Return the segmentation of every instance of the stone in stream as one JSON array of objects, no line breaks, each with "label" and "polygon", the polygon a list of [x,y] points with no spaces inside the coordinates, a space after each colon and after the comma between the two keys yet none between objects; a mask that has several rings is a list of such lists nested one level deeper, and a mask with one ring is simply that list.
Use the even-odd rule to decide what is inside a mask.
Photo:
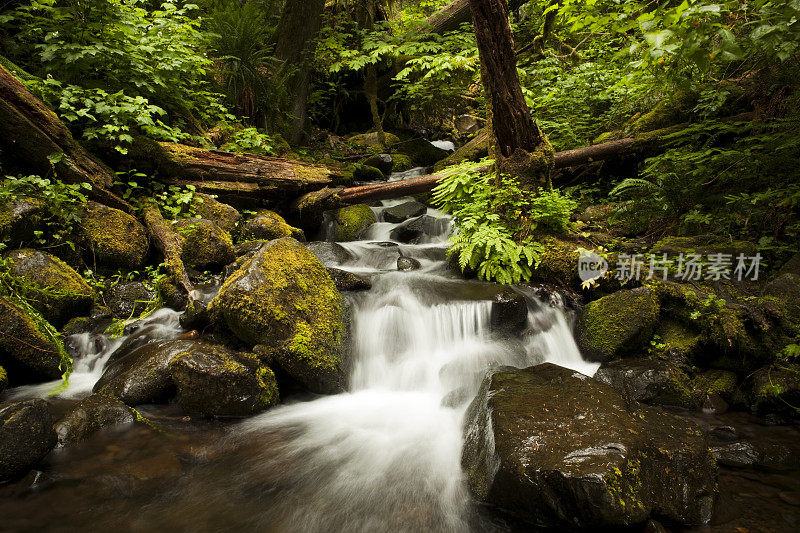
[{"label": "stone in stream", "polygon": [[402,243],[413,244],[419,243],[423,237],[439,234],[442,228],[439,219],[428,215],[424,215],[415,219],[409,220],[391,231],[390,236],[391,239]]},{"label": "stone in stream", "polygon": [[222,229],[215,223],[209,220],[193,218],[185,218],[174,222],[173,226],[175,230],[183,239],[183,249],[181,257],[186,266],[194,268],[222,267],[236,260],[233,244],[229,233]]},{"label": "stone in stream", "polygon": [[462,464],[466,471],[469,487],[479,499],[498,506],[536,524],[559,527],[594,528],[626,526],[641,523],[651,516],[658,516],[680,524],[704,524],[710,520],[716,489],[717,468],[702,432],[696,424],[654,408],[629,403],[614,388],[571,370],[546,363],[525,369],[502,368],[487,376],[466,414]]},{"label": "stone in stream", "polygon": [[227,279],[209,307],[215,322],[223,323],[239,338],[250,345],[263,344],[276,350],[275,359],[284,371],[313,392],[330,393],[344,390],[345,376],[342,348],[343,321],[342,298],[326,269],[306,247],[291,238],[284,238],[269,242]]},{"label": "stone in stream", "polygon": [[329,218],[328,236],[328,240],[341,242],[357,240],[362,237],[368,228],[377,221],[377,219],[371,208],[365,204],[353,204],[328,213]]},{"label": "stone in stream", "polygon": [[428,208],[422,203],[415,201],[409,201],[395,206],[385,208],[382,213],[382,217],[384,221],[394,223],[400,223],[411,218],[418,217],[425,214]]},{"label": "stone in stream", "polygon": [[291,237],[302,242],[306,242],[304,231],[288,224],[283,217],[273,211],[267,210],[261,210],[257,212],[256,216],[245,223],[241,230],[240,241],[262,240],[267,241],[285,237]]},{"label": "stone in stream", "polygon": [[314,254],[317,259],[325,265],[338,264],[343,264],[356,258],[355,255],[339,244],[334,242],[320,241],[312,241],[305,246]]},{"label": "stone in stream", "polygon": [[387,178],[382,171],[375,167],[363,164],[358,164],[354,166],[353,177],[355,180],[365,182],[383,181]]},{"label": "stone in stream", "polygon": [[122,211],[104,206],[95,202],[87,202],[81,215],[81,223],[84,243],[88,250],[88,259],[91,265],[97,262],[110,267],[129,269],[138,269],[143,265],[148,255],[149,247],[146,231],[136,218]]},{"label": "stone in stream", "polygon": [[117,283],[107,290],[104,296],[105,302],[111,312],[117,318],[127,319],[133,317],[137,317],[145,311],[150,303],[156,298],[156,293],[141,282],[128,282],[126,283]]},{"label": "stone in stream", "polygon": [[587,360],[601,362],[613,360],[638,351],[649,340],[658,321],[660,310],[659,297],[647,287],[630,290],[621,290],[587,304],[576,327],[576,340],[583,355]]},{"label": "stone in stream", "polygon": [[0,408],[0,482],[11,480],[24,474],[43,459],[55,446],[57,442],[56,434],[53,429],[53,420],[46,401],[39,399],[34,399],[8,404]]},{"label": "stone in stream", "polygon": [[397,259],[397,270],[403,272],[408,271],[412,271],[417,270],[421,268],[421,263],[416,259],[409,257],[402,256]]},{"label": "stone in stream", "polygon": [[449,152],[437,147],[430,142],[421,138],[401,142],[393,149],[410,157],[415,164],[421,166],[432,166],[449,155]]},{"label": "stone in stream", "polygon": [[361,276],[337,268],[327,267],[327,271],[333,280],[336,286],[339,291],[362,291],[371,289],[372,283],[367,279]]},{"label": "stone in stream", "polygon": [[59,345],[46,331],[43,325],[24,310],[7,298],[0,296],[0,364],[9,372],[14,383],[20,384],[58,379],[62,373],[60,368],[63,352]]},{"label": "stone in stream", "polygon": [[62,326],[72,318],[87,313],[91,306],[95,295],[94,291],[77,272],[61,260],[49,254],[33,249],[22,249],[6,253],[3,257],[10,262],[12,275],[26,283],[22,291],[31,305],[49,322],[58,328]]},{"label": "stone in stream", "polygon": [[371,167],[378,169],[384,176],[388,176],[393,171],[394,163],[393,155],[383,153],[385,154],[376,154],[362,161],[362,164]]},{"label": "stone in stream", "polygon": [[519,334],[526,328],[528,320],[528,307],[527,302],[524,296],[510,288],[504,288],[492,297],[491,320],[492,330]]},{"label": "stone in stream", "polygon": [[102,394],[92,394],[70,410],[60,421],[55,424],[54,428],[58,436],[58,442],[62,445],[69,445],[84,441],[102,429],[109,426],[134,423],[137,419],[135,411],[116,398]]},{"label": "stone in stream", "polygon": [[711,451],[720,465],[736,468],[760,468],[774,470],[796,470],[800,464],[800,458],[786,445],[775,442],[743,441],[731,442],[712,447]]},{"label": "stone in stream", "polygon": [[638,358],[619,360],[603,364],[594,376],[598,381],[612,386],[622,393],[627,399],[648,404],[692,408],[698,407],[698,399],[694,395],[691,379],[676,363],[656,359]]}]

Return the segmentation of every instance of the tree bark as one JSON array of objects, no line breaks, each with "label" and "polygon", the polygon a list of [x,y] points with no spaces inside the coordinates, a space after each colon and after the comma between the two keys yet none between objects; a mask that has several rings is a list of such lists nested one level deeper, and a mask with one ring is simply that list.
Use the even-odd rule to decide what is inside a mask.
[{"label": "tree bark", "polygon": [[[442,34],[451,31],[458,30],[461,24],[471,21],[470,0],[456,0],[427,18],[431,33]],[[508,3],[511,10],[517,9],[529,1],[527,0],[510,0]]]},{"label": "tree bark", "polygon": [[183,289],[190,300],[194,299],[193,286],[186,272],[185,266],[181,258],[183,251],[183,240],[179,234],[172,230],[172,225],[164,219],[157,204],[152,200],[144,206],[142,213],[145,224],[149,234],[156,247],[162,252],[167,270],[173,284]]},{"label": "tree bark", "polygon": [[308,56],[312,49],[311,45],[320,29],[325,0],[287,0],[276,31],[276,41],[274,57],[282,61],[287,68],[297,68],[288,81],[288,87],[292,102],[292,112],[294,117],[289,131],[292,144],[300,143],[304,134],[307,115],[307,102],[311,77],[311,69]]},{"label": "tree bark", "polygon": [[59,180],[69,183],[88,183],[93,186],[88,196],[101,203],[130,212],[132,206],[106,189],[112,186],[115,176],[112,170],[88,152],[78,143],[58,116],[41,101],[33,95],[10,73],[0,65],[0,143],[7,157],[45,177],[54,171]]},{"label": "tree bark", "polygon": [[159,180],[169,184],[192,185],[200,192],[218,194],[228,200],[256,201],[265,200],[276,202],[291,200],[307,192],[320,189],[330,185],[338,175],[324,166],[279,158],[250,154],[242,154],[204,149],[166,142],[158,142],[140,136],[135,142],[128,155],[131,165],[138,170],[155,174]]},{"label": "tree bark", "polygon": [[524,98],[518,76],[512,31],[508,18],[508,6],[505,0],[469,0],[482,67],[485,71],[492,109],[492,125],[498,153],[498,163],[501,171],[517,177],[523,187],[534,190],[548,182],[553,165],[553,149],[542,132],[534,122]]}]

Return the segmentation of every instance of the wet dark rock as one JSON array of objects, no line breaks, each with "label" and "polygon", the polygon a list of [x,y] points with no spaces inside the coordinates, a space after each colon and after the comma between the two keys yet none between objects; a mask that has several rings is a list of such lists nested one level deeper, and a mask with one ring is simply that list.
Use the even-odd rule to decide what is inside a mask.
[{"label": "wet dark rock", "polygon": [[317,191],[313,191],[302,196],[293,202],[290,207],[290,212],[292,223],[299,226],[307,232],[316,232],[323,223],[324,219],[324,213],[340,208],[341,204],[338,194],[342,189],[338,188],[327,187]]},{"label": "wet dark rock", "polygon": [[419,243],[423,237],[438,234],[442,230],[441,225],[438,219],[429,215],[426,215],[413,219],[394,229],[390,234],[391,239],[402,243],[413,244]]},{"label": "wet dark rock", "polygon": [[377,154],[365,159],[362,163],[367,166],[373,167],[379,170],[384,176],[388,176],[393,170],[394,164],[394,160],[392,155],[383,153],[385,154]]},{"label": "wet dark rock", "polygon": [[362,291],[371,289],[372,284],[367,278],[336,268],[328,267],[327,270],[339,291]]},{"label": "wet dark rock", "polygon": [[353,173],[353,178],[358,181],[366,182],[381,181],[385,180],[386,176],[381,170],[375,167],[364,164],[356,164]]},{"label": "wet dark rock", "polygon": [[385,242],[374,242],[368,243],[382,248],[390,248],[399,246],[397,243],[393,242],[383,241]]},{"label": "wet dark rock", "polygon": [[290,238],[273,240],[258,252],[230,277],[225,282],[209,307],[215,322],[226,325],[241,341],[251,345],[262,344],[274,347],[280,352],[276,359],[287,373],[314,392],[326,393],[342,391],[344,382],[344,369],[341,341],[343,326],[342,297],[324,266],[304,245]]},{"label": "wet dark rock", "polygon": [[169,370],[169,364],[176,356],[189,350],[194,346],[194,341],[186,340],[168,340],[148,343],[132,351],[123,357],[108,364],[103,375],[95,385],[93,391],[117,397],[126,404],[132,406],[147,403],[158,403],[170,399],[174,394],[174,386]]},{"label": "wet dark rock", "polygon": [[291,237],[305,243],[305,234],[302,229],[296,228],[288,224],[283,217],[273,211],[267,210],[261,210],[257,212],[256,216],[246,222],[241,230],[240,241],[257,240],[268,241],[285,237]]},{"label": "wet dark rock", "polygon": [[800,460],[789,447],[779,443],[741,440],[714,447],[711,450],[719,464],[731,467],[742,468],[750,468],[755,467],[776,470],[783,470],[796,469],[800,464]]},{"label": "wet dark rock", "polygon": [[222,346],[199,342],[173,359],[169,364],[170,374],[177,388],[180,403],[184,410],[193,415],[236,417],[250,416],[265,410],[278,402],[278,389],[274,374],[254,356],[234,353]]},{"label": "wet dark rock", "polygon": [[164,326],[158,318],[151,317],[136,321],[126,326],[123,333],[127,337],[122,343],[111,355],[106,362],[107,367],[113,363],[126,357],[135,351],[149,343],[160,340],[164,340]]},{"label": "wet dark rock", "polygon": [[800,363],[776,363],[761,368],[752,374],[746,383],[750,390],[748,400],[752,410],[760,413],[795,414],[793,406],[800,406]]},{"label": "wet dark rock", "polygon": [[0,297],[0,364],[8,371],[13,383],[18,384],[54,380],[61,376],[61,350],[48,334],[43,330],[42,326],[21,308],[5,297]]},{"label": "wet dark rock", "polygon": [[143,265],[149,252],[149,243],[145,229],[136,218],[120,210],[107,207],[95,202],[87,202],[81,215],[81,225],[83,233],[83,240],[87,250],[87,259],[91,265],[97,263],[114,268],[137,269]]},{"label": "wet dark rock", "polygon": [[402,256],[397,259],[397,267],[398,271],[410,271],[417,270],[421,268],[421,263],[416,259],[409,257]]},{"label": "wet dark rock", "polygon": [[491,325],[494,330],[512,334],[519,333],[525,330],[528,320],[528,309],[527,302],[524,296],[510,288],[506,288],[492,297],[491,320]]},{"label": "wet dark rock", "polygon": [[44,400],[34,399],[4,405],[0,410],[0,482],[15,478],[24,474],[43,459],[55,446],[57,442],[56,434],[53,429],[53,420],[47,404]]},{"label": "wet dark rock", "polygon": [[394,223],[400,223],[406,220],[424,215],[428,208],[422,203],[414,201],[409,201],[398,205],[386,208],[383,210],[382,217],[384,221]]},{"label": "wet dark rock", "polygon": [[613,360],[637,352],[650,338],[657,323],[660,311],[659,297],[646,287],[632,290],[621,290],[587,304],[576,326],[576,340],[583,355],[588,360],[601,362]]},{"label": "wet dark rock", "polygon": [[35,238],[35,233],[40,227],[43,218],[46,214],[43,202],[37,199],[24,197],[11,199],[6,205],[0,205],[0,242],[5,242],[12,248],[26,242],[31,241]]},{"label": "wet dark rock", "polygon": [[739,436],[736,430],[733,426],[715,426],[710,428],[709,435],[714,439],[727,442],[731,442],[738,441],[740,437]]},{"label": "wet dark rock", "polygon": [[508,367],[498,370],[486,378],[467,412],[462,464],[466,471],[469,487],[478,498],[507,510],[531,522],[551,526],[596,528],[638,524],[654,515],[681,524],[701,524],[710,521],[716,486],[716,467],[703,434],[694,423],[668,414],[658,409],[628,403],[614,388],[570,370],[549,363],[521,370]]},{"label": "wet dark rock", "polygon": [[25,282],[27,288],[23,291],[30,304],[58,329],[70,319],[88,312],[94,299],[94,291],[75,270],[59,259],[49,254],[34,249],[22,249],[6,253],[4,257],[11,262],[11,273]]},{"label": "wet dark rock", "polygon": [[716,414],[718,415],[726,413],[729,409],[728,403],[718,394],[713,393],[711,394],[707,394],[702,403],[701,408],[704,413],[709,414]]},{"label": "wet dark rock", "polygon": [[179,322],[182,328],[189,330],[201,330],[207,326],[210,322],[210,313],[209,313],[206,305],[200,300],[194,300],[189,302],[186,309],[179,319]]},{"label": "wet dark rock", "polygon": [[176,232],[183,237],[183,252],[181,256],[186,266],[194,268],[221,267],[230,263],[236,259],[233,244],[229,233],[223,230],[213,222],[209,220],[193,218],[186,218],[176,221],[173,226]]},{"label": "wet dark rock", "polygon": [[129,282],[127,283],[117,283],[107,290],[104,299],[105,303],[116,318],[126,319],[139,316],[146,310],[149,305],[156,297],[156,293],[140,282]]},{"label": "wet dark rock", "polygon": [[338,264],[342,264],[355,259],[354,255],[340,244],[334,242],[318,241],[307,243],[307,247],[317,259],[325,265]]},{"label": "wet dark rock", "polygon": [[402,142],[393,149],[410,157],[415,164],[419,166],[432,166],[439,161],[447,157],[449,152],[435,146],[425,139],[420,138]]},{"label": "wet dark rock", "polygon": [[83,400],[66,414],[60,421],[55,424],[54,428],[58,436],[58,442],[62,445],[71,445],[85,440],[105,427],[133,423],[137,419],[136,414],[133,410],[118,399],[104,394],[93,394]]},{"label": "wet dark rock", "polygon": [[611,386],[618,390],[628,399],[648,404],[692,408],[697,407],[689,376],[675,363],[654,359],[640,358],[618,360],[603,364],[594,376],[596,380]]},{"label": "wet dark rock", "polygon": [[371,208],[365,204],[354,204],[326,213],[328,222],[326,230],[328,233],[327,240],[341,242],[358,240],[363,237],[367,230],[373,223],[377,222],[377,218]]}]

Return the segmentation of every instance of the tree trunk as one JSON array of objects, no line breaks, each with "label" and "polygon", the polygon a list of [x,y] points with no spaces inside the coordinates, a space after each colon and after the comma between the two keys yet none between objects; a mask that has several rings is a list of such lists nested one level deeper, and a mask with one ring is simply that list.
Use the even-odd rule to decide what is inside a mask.
[{"label": "tree trunk", "polygon": [[506,0],[470,0],[476,37],[482,65],[485,69],[492,109],[492,125],[497,147],[500,171],[518,177],[523,187],[534,190],[548,182],[553,166],[553,150],[543,133],[534,122],[523,96],[517,70],[513,37],[508,18],[508,8]]},{"label": "tree trunk", "polygon": [[307,116],[307,101],[311,79],[311,69],[308,56],[313,50],[312,43],[320,29],[325,0],[287,0],[276,31],[276,42],[274,56],[288,68],[297,68],[288,81],[288,88],[292,103],[293,118],[290,130],[290,137],[293,144],[301,142],[304,133]]},{"label": "tree trunk", "polygon": [[166,142],[157,142],[140,136],[135,142],[128,155],[133,167],[141,171],[157,174],[159,180],[168,184],[193,185],[200,192],[219,195],[235,203],[250,203],[265,200],[278,203],[291,200],[307,192],[320,189],[329,185],[339,176],[325,166],[253,154],[242,154],[204,149]]},{"label": "tree trunk", "polygon": [[[458,30],[461,24],[469,22],[471,18],[470,5],[470,0],[456,0],[432,15],[427,20],[431,33],[442,34],[451,31]],[[508,3],[511,10],[517,9],[526,3],[528,0],[510,0]]]},{"label": "tree trunk", "polygon": [[130,211],[131,207],[126,202],[107,190],[112,186],[115,176],[113,171],[78,144],[64,124],[53,111],[31,93],[10,73],[0,65],[0,144],[4,150],[5,156],[19,162],[22,166],[47,177],[54,171],[59,180],[69,183],[90,183],[93,187],[89,194],[91,198],[108,206]]}]

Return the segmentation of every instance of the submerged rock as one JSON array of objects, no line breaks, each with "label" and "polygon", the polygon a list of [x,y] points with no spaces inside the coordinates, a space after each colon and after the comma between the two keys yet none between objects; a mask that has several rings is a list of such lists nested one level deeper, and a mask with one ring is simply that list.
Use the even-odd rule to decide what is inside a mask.
[{"label": "submerged rock", "polygon": [[653,405],[675,406],[686,408],[694,408],[698,406],[697,398],[693,395],[692,381],[686,373],[676,364],[655,359],[640,358],[619,360],[603,364],[594,376],[598,381],[612,386],[619,391],[627,398],[631,400]]},{"label": "submerged rock", "polygon": [[38,463],[55,447],[57,440],[53,427],[53,421],[47,403],[41,398],[8,404],[0,408],[0,483],[20,476]]},{"label": "submerged rock", "polygon": [[21,249],[5,254],[5,258],[11,262],[11,273],[25,282],[23,293],[32,306],[48,321],[58,328],[65,324],[70,319],[88,312],[94,298],[94,291],[75,270],[59,259],[49,254],[34,249]]},{"label": "submerged rock", "polygon": [[341,242],[357,240],[362,237],[369,226],[378,221],[371,208],[364,204],[355,204],[347,206],[330,213],[330,222],[328,239]]},{"label": "submerged rock", "polygon": [[300,243],[288,237],[269,242],[225,281],[216,298],[211,302],[209,309],[216,320],[223,322],[241,340],[252,345],[263,344],[277,349],[276,360],[287,373],[314,392],[327,393],[343,390],[344,370],[341,347],[342,329],[342,299],[331,277],[316,257]]},{"label": "submerged rock", "polygon": [[415,201],[409,201],[398,205],[386,208],[382,211],[382,217],[384,221],[394,223],[400,223],[406,220],[424,215],[427,211],[427,207],[422,203]]},{"label": "submerged rock", "polygon": [[85,440],[105,427],[133,423],[137,419],[135,411],[116,398],[102,394],[93,394],[83,400],[66,414],[60,421],[55,424],[54,429],[58,436],[58,442],[62,445],[71,445]]},{"label": "submerged rock", "polygon": [[719,464],[736,468],[751,468],[755,467],[773,470],[785,470],[796,469],[800,464],[800,460],[790,447],[780,443],[748,441],[736,441],[727,443],[712,447],[711,450]]},{"label": "submerged rock", "polygon": [[227,204],[219,202],[210,195],[195,192],[192,203],[192,207],[196,215],[203,219],[209,220],[217,224],[220,228],[229,233],[233,233],[242,216],[235,208]]},{"label": "submerged rock", "polygon": [[624,290],[616,292],[587,304],[576,328],[576,339],[583,355],[588,360],[601,362],[613,360],[638,351],[650,338],[657,323],[660,311],[659,299],[650,289],[641,288],[632,290]]},{"label": "submerged rock", "polygon": [[327,270],[339,291],[362,291],[371,289],[372,284],[368,279],[350,272],[335,268],[328,267]]},{"label": "submerged rock", "polygon": [[62,373],[61,366],[63,351],[56,341],[46,334],[42,326],[21,308],[5,297],[0,297],[0,362],[11,374],[15,383],[26,383],[58,379]]},{"label": "submerged rock", "polygon": [[503,508],[533,523],[551,526],[601,528],[642,523],[651,515],[682,524],[704,524],[710,520],[716,487],[716,465],[701,431],[694,423],[665,413],[655,408],[631,405],[613,388],[576,372],[548,363],[525,369],[503,368],[487,377],[467,411],[462,464],[467,472],[469,487],[478,498]]},{"label": "submerged rock", "polygon": [[254,356],[247,356],[233,352],[221,346],[204,343],[196,343],[193,347],[174,358],[169,365],[171,377],[177,388],[180,404],[190,414],[214,416],[240,417],[253,415],[264,411],[278,402],[278,389],[274,374]]},{"label": "submerged rock", "polygon": [[189,350],[194,346],[194,341],[186,340],[168,340],[148,343],[132,351],[123,357],[108,364],[102,376],[93,388],[93,392],[115,396],[128,405],[133,406],[148,403],[158,403],[170,399],[174,394],[174,386],[169,369],[169,363],[180,354]]},{"label": "submerged rock", "polygon": [[145,229],[134,217],[122,211],[104,206],[95,202],[87,202],[81,216],[81,221],[84,239],[89,250],[90,264],[97,262],[107,266],[128,269],[137,269],[143,265],[147,257],[149,245]]},{"label": "submerged rock", "polygon": [[193,218],[184,218],[174,222],[173,226],[175,230],[183,239],[183,251],[181,256],[185,266],[195,268],[220,267],[235,261],[234,247],[230,235],[215,223],[209,220]]},{"label": "submerged rock", "polygon": [[267,210],[259,210],[255,217],[246,222],[242,228],[240,240],[244,241],[255,240],[264,240],[268,241],[285,237],[291,237],[305,243],[305,235],[303,231],[288,224],[283,217],[273,211]]}]

